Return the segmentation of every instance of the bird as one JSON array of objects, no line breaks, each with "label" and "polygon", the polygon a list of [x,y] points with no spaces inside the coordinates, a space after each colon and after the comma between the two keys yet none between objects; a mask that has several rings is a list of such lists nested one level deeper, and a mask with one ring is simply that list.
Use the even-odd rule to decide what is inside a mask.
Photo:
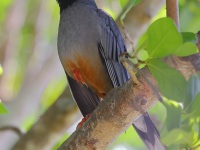
[{"label": "bird", "polygon": [[[60,60],[65,72],[72,95],[78,106],[83,116],[85,117],[89,114],[91,114],[108,92],[112,89],[120,86],[129,80],[130,76],[120,61],[120,55],[127,52],[125,42],[115,22],[110,15],[101,9],[98,8],[94,0],[57,0],[60,10],[60,18],[57,41],[58,53]],[[133,122],[133,126],[144,143],[149,150],[165,150],[165,146],[161,142],[159,133],[149,116],[148,113],[146,113]]]}]

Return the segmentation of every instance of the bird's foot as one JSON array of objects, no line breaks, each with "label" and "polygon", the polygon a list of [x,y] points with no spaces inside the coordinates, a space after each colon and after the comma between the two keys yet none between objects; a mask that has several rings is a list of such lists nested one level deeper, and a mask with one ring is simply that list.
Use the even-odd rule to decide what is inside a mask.
[{"label": "bird's foot", "polygon": [[136,68],[138,68],[132,61],[127,58],[132,58],[129,53],[125,52],[126,53],[122,53],[120,56],[120,59],[122,63],[128,72],[130,74],[131,78],[136,85],[140,85],[140,83],[137,78],[136,76],[136,72],[137,72]]},{"label": "bird's foot", "polygon": [[89,118],[91,114],[88,114],[81,120],[82,121],[78,123],[77,128],[77,129],[82,127],[84,122]]}]

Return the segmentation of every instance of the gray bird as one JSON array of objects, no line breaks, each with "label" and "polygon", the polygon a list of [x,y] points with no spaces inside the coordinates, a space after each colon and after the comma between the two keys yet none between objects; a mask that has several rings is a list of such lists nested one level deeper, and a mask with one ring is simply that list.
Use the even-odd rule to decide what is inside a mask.
[{"label": "gray bird", "polygon": [[[126,52],[126,47],[120,31],[112,18],[102,10],[97,7],[94,0],[57,0],[60,8],[60,21],[58,35],[58,53],[67,77],[71,92],[78,106],[84,117],[88,114],[92,113],[99,103],[112,88],[120,86],[126,82],[129,78],[129,75],[119,60],[119,54]],[[159,133],[147,113],[143,115],[133,123],[133,126],[149,150],[165,150],[165,148],[160,141]]]}]

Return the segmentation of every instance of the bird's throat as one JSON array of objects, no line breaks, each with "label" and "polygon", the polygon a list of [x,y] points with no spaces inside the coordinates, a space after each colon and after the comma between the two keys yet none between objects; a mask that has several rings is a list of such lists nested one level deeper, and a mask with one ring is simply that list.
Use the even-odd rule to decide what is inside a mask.
[{"label": "bird's throat", "polygon": [[57,0],[58,3],[60,8],[60,13],[64,10],[70,6],[75,2],[78,0]]}]

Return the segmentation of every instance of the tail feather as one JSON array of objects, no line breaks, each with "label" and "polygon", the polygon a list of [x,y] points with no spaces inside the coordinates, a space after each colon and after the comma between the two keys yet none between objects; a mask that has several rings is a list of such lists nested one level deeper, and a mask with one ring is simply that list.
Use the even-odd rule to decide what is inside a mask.
[{"label": "tail feather", "polygon": [[149,150],[166,150],[166,147],[161,143],[160,138],[159,132],[157,130],[149,116],[147,112],[145,115],[143,115],[137,119],[137,120],[132,123],[134,124],[132,124],[135,129],[142,140],[148,149]]}]

